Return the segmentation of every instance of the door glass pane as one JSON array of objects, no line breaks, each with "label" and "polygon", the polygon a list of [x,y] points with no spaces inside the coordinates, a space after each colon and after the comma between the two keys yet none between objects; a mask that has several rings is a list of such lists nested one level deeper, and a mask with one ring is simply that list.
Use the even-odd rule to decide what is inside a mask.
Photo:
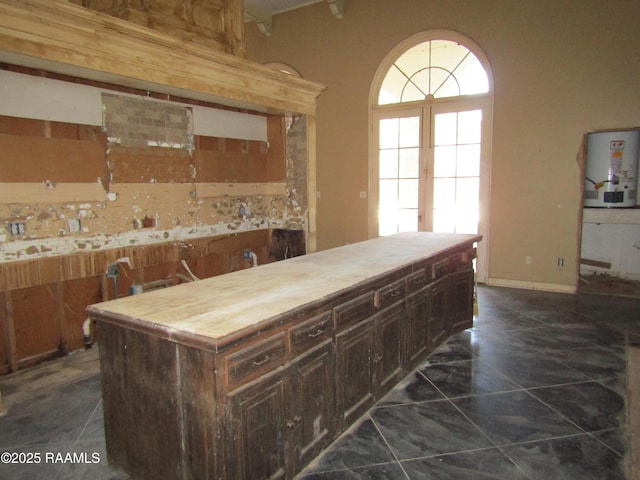
[{"label": "door glass pane", "polygon": [[454,177],[456,174],[456,157],[457,147],[453,146],[440,146],[434,148],[434,177]]},{"label": "door glass pane", "polygon": [[458,144],[476,144],[480,143],[481,135],[481,126],[482,116],[480,110],[473,110],[475,111],[460,112],[458,115]]},{"label": "door glass pane", "polygon": [[397,149],[391,150],[379,150],[379,178],[397,178],[398,174],[398,166]]},{"label": "door glass pane", "polygon": [[479,191],[481,123],[482,118],[480,109],[471,111],[435,114],[434,180],[433,189],[433,232],[477,233],[479,210]]},{"label": "door glass pane", "polygon": [[410,232],[418,230],[418,212],[417,207],[413,209],[400,209],[398,212],[398,233],[403,232]]},{"label": "door glass pane", "polygon": [[419,147],[420,130],[420,126],[419,117],[399,118],[399,147]]},{"label": "door glass pane", "polygon": [[440,210],[453,209],[456,201],[456,183],[454,178],[436,178],[434,181],[434,190],[433,209]]},{"label": "door glass pane", "polygon": [[395,209],[388,209],[380,208],[378,212],[379,235],[382,236],[390,235],[398,233],[397,214]]},{"label": "door glass pane", "polygon": [[419,149],[417,148],[400,149],[399,170],[398,176],[401,178],[417,178],[419,174]]},{"label": "door glass pane", "polygon": [[403,231],[417,231],[418,224],[420,154],[420,116],[379,120],[380,131],[379,146],[379,209],[378,213],[379,235],[385,235],[393,234]]},{"label": "door glass pane", "polygon": [[381,208],[392,209],[397,208],[398,200],[398,184],[397,180],[389,180],[381,179],[379,185],[379,200]]},{"label": "door glass pane", "polygon": [[399,119],[395,118],[396,119],[384,119],[380,121],[379,126],[380,132],[379,147],[380,149],[397,148],[398,146],[398,133]]},{"label": "door glass pane", "polygon": [[464,145],[457,147],[452,147],[457,150],[456,172],[457,176],[479,176],[480,170],[480,147],[479,143],[474,145]]},{"label": "door glass pane", "polygon": [[472,177],[470,178],[457,178],[455,187],[456,195],[455,203],[458,209],[463,212],[471,212],[478,209],[479,193],[478,189],[479,185],[478,180]]},{"label": "door glass pane", "polygon": [[454,217],[450,211],[444,210],[433,210],[433,231],[443,233],[455,233],[455,228]]},{"label": "door glass pane", "polygon": [[399,207],[404,208],[417,208],[419,199],[418,192],[418,179],[400,179],[398,182],[398,189],[399,193],[398,198],[398,203]]},{"label": "door glass pane", "polygon": [[436,115],[435,120],[435,139],[434,144],[435,146],[450,145],[456,145],[457,121],[457,113],[440,114]]}]

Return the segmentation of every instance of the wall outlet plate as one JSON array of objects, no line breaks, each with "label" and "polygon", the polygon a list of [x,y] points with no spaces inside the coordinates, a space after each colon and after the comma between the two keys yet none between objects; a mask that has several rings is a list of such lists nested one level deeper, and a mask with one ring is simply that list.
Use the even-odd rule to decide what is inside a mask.
[{"label": "wall outlet plate", "polygon": [[17,222],[13,223],[9,223],[9,229],[11,236],[22,235],[26,234],[26,224],[23,222]]},{"label": "wall outlet plate", "polygon": [[81,223],[79,219],[70,219],[67,221],[68,225],[68,230],[73,233],[82,231],[81,230]]}]

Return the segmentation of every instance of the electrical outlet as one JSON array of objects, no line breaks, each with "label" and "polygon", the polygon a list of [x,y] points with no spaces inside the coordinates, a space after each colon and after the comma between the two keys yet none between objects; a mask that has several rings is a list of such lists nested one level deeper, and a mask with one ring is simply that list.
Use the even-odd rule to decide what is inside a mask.
[{"label": "electrical outlet", "polygon": [[81,223],[79,219],[69,219],[67,223],[68,223],[68,230],[73,233],[76,232],[80,232],[81,230]]},{"label": "electrical outlet", "polygon": [[529,265],[532,264],[532,257],[528,255],[525,258],[525,264]]},{"label": "electrical outlet", "polygon": [[26,231],[26,227],[25,223],[21,222],[16,222],[18,223],[9,223],[9,230],[11,235],[13,236],[20,235],[24,235]]},{"label": "electrical outlet", "polygon": [[559,268],[563,268],[564,266],[564,258],[562,257],[558,257],[557,262],[557,267]]}]

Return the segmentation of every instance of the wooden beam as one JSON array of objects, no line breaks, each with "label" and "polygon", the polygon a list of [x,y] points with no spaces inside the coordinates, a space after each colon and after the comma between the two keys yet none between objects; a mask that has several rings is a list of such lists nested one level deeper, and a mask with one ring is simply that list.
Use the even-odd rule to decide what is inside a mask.
[{"label": "wooden beam", "polygon": [[581,264],[586,265],[602,268],[609,269],[611,268],[611,263],[583,258],[581,258],[580,261]]},{"label": "wooden beam", "polygon": [[326,86],[279,72],[237,56],[215,51],[144,27],[59,0],[4,0],[0,5],[0,61],[35,68],[152,91],[261,111],[292,112],[314,115],[316,99]]}]

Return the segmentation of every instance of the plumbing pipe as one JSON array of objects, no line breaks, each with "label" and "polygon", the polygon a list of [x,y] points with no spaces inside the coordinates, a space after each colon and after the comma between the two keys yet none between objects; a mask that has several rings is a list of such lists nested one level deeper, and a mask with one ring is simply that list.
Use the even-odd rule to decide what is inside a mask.
[{"label": "plumbing pipe", "polygon": [[243,252],[243,257],[246,259],[251,259],[252,261],[252,267],[257,267],[258,265],[258,261],[257,256],[253,251],[249,249],[245,249]]},{"label": "plumbing pipe", "polygon": [[85,349],[89,349],[92,348],[91,325],[91,319],[87,318],[83,323],[82,327],[83,331],[83,336]]},{"label": "plumbing pipe", "polygon": [[199,280],[199,278],[193,274],[193,273],[190,269],[186,261],[187,260],[182,259],[181,262],[184,267],[194,280]]}]

